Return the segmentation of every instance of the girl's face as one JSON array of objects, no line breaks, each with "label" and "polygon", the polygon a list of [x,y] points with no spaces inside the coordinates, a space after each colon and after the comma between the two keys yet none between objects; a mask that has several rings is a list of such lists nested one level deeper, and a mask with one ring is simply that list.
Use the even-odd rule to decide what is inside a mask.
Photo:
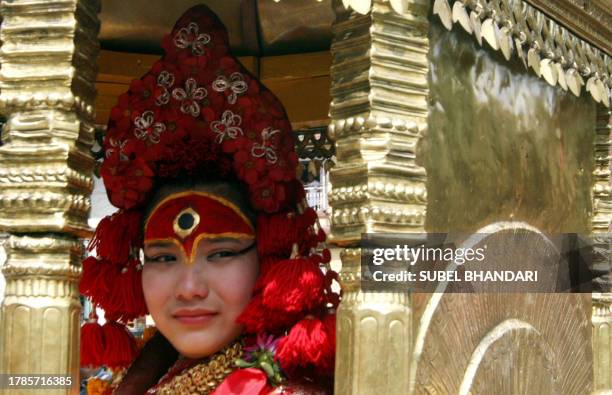
[{"label": "girl's face", "polygon": [[252,239],[219,238],[199,241],[191,261],[176,243],[166,242],[152,242],[145,246],[145,262],[142,275],[143,290],[147,307],[158,329],[182,355],[192,358],[198,358],[213,354],[228,344],[240,334],[242,329],[235,321],[249,302],[259,270],[257,250]]}]

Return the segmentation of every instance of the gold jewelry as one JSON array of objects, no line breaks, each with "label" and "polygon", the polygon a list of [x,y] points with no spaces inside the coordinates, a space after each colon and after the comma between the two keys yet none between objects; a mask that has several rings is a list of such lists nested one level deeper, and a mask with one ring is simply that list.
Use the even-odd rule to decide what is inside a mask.
[{"label": "gold jewelry", "polygon": [[173,222],[173,229],[176,235],[183,239],[187,237],[196,229],[200,222],[200,216],[193,208],[189,207],[182,210],[176,217]]},{"label": "gold jewelry", "polygon": [[234,364],[237,359],[241,358],[243,353],[241,341],[237,341],[212,356],[205,361],[194,366],[186,370],[161,387],[157,392],[158,395],[205,395],[211,393],[231,372],[237,369]]}]

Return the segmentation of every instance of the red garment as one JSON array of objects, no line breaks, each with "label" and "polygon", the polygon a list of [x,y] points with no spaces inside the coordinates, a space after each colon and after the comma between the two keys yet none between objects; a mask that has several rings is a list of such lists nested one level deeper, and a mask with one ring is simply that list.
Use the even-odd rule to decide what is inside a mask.
[{"label": "red garment", "polygon": [[261,370],[253,368],[248,368],[246,369],[240,369],[233,372],[215,389],[212,395],[263,395],[268,394],[273,391],[273,388],[268,385],[266,374]]}]

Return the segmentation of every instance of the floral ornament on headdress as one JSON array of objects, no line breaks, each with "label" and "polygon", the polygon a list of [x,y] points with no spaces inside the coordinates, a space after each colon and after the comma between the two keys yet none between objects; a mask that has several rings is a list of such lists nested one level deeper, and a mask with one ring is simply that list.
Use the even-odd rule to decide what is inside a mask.
[{"label": "floral ornament on headdress", "polygon": [[215,142],[220,143],[227,139],[234,139],[244,133],[240,127],[242,120],[240,116],[231,112],[230,110],[226,110],[223,114],[221,120],[215,121],[211,123],[211,128],[217,135]]},{"label": "floral ornament on headdress", "polygon": [[208,91],[203,87],[198,87],[195,78],[188,78],[185,83],[185,89],[178,87],[172,91],[172,97],[181,102],[180,109],[182,113],[189,114],[194,117],[197,117],[200,113],[200,106],[199,102],[206,98]]},{"label": "floral ornament on headdress", "polygon": [[232,74],[229,78],[223,75],[219,76],[212,84],[213,89],[218,92],[222,92],[229,91],[228,102],[231,104],[235,104],[237,99],[239,95],[244,93],[247,91],[248,87],[241,73],[236,72]]},{"label": "floral ornament on headdress", "polygon": [[190,48],[192,53],[195,55],[200,56],[204,54],[204,49],[205,45],[211,41],[211,37],[207,34],[199,34],[199,27],[197,23],[191,23],[186,27],[182,28],[175,34],[174,38],[174,42],[177,47],[182,48]]},{"label": "floral ornament on headdress", "polygon": [[154,117],[154,113],[151,111],[145,111],[144,113],[136,118],[134,122],[135,129],[134,130],[134,135],[139,139],[147,141],[151,143],[160,143],[160,136],[166,129],[165,124],[156,121]]},{"label": "floral ornament on headdress", "polygon": [[168,103],[170,99],[170,94],[169,90],[174,84],[175,79],[173,74],[165,70],[158,75],[157,81],[157,85],[159,89],[158,93],[155,98],[157,106],[162,106]]},{"label": "floral ornament on headdress", "polygon": [[101,221],[89,246],[97,254],[84,261],[80,291],[103,309],[108,320],[103,331],[92,322],[81,342],[104,340],[105,362],[116,366],[129,364],[137,350],[123,324],[147,313],[142,290],[140,252],[143,246],[142,218],[144,206],[151,197],[153,186],[178,177],[206,180],[233,180],[241,183],[257,216],[255,236],[260,264],[260,273],[251,301],[239,318],[247,336],[269,334],[279,340],[273,346],[264,345],[260,352],[251,355],[258,360],[272,382],[277,381],[279,369],[289,376],[301,370],[321,375],[333,374],[335,342],[335,310],[340,296],[331,289],[332,282],[337,281],[337,274],[329,269],[330,253],[319,244],[325,242],[325,232],[316,229],[317,213],[305,203],[304,188],[296,176],[297,158],[290,124],[284,109],[276,97],[243,67],[229,52],[229,41],[226,30],[217,17],[206,6],[196,6],[186,12],[162,42],[164,56],[140,79],[133,81],[128,92],[119,96],[117,105],[112,109],[103,146],[106,154],[100,170],[110,201],[121,210]]}]

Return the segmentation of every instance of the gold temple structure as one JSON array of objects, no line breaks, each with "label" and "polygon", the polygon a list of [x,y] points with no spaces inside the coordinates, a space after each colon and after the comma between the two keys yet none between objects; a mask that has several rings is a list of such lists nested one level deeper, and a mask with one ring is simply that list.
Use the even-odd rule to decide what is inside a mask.
[{"label": "gold temple structure", "polygon": [[[338,313],[335,394],[612,394],[612,280],[608,232],[612,225],[612,193],[610,165],[612,78],[612,3],[608,0],[181,0],[0,0],[0,113],[5,121],[0,136],[0,229],[7,258],[1,269],[7,284],[0,310],[0,374],[65,374],[76,378],[70,390],[0,390],[0,394],[78,394],[80,305],[78,285],[91,206],[95,162],[91,149],[119,95],[160,57],[157,44],[183,10],[203,1],[228,25],[233,49],[244,65],[281,99],[296,130],[324,126],[334,146],[330,201],[331,243],[340,250],[343,297]],[[591,269],[595,276],[593,293],[541,294],[491,294],[367,292],[360,288],[362,233],[478,232],[487,229],[507,230],[508,226],[528,227],[538,235],[566,232],[588,235],[602,252]]]}]

